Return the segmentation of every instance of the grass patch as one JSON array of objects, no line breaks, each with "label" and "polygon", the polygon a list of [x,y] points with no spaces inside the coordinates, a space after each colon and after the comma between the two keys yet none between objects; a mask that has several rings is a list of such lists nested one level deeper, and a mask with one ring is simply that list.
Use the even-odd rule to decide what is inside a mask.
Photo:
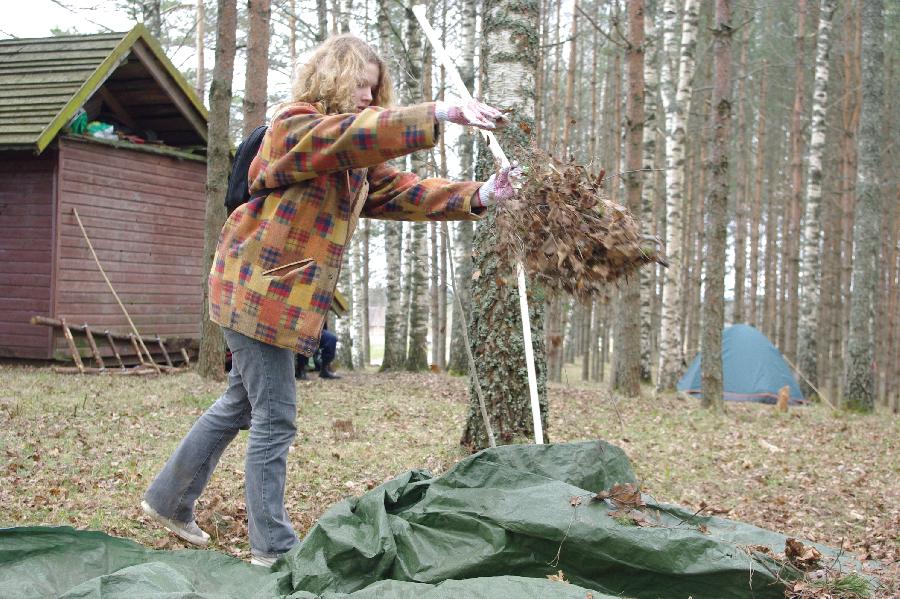
[{"label": "grass patch", "polygon": [[[577,382],[578,368],[565,384],[549,386],[551,413],[547,435],[552,442],[602,438],[625,449],[645,490],[659,500],[698,508],[703,501],[713,513],[843,549],[865,560],[879,560],[888,566],[886,581],[896,586],[900,544],[900,463],[897,459],[900,421],[894,414],[835,413],[821,406],[792,408],[786,416],[765,405],[729,404],[719,417],[699,408],[699,404],[668,397],[613,401],[604,385]],[[45,368],[0,366],[0,526],[61,525],[97,529],[159,548],[182,548],[182,543],[146,521],[139,508],[141,494],[194,421],[225,387],[190,373],[158,377],[102,377],[58,375]],[[299,534],[304,534],[326,508],[347,496],[359,495],[385,480],[415,467],[441,473],[465,455],[458,444],[468,408],[467,378],[435,374],[378,373],[372,368],[365,372],[342,373],[342,380],[324,381],[314,376],[298,385],[298,435],[290,454],[286,500]],[[197,510],[199,522],[213,535],[212,548],[244,558],[249,557],[243,493],[243,460],[247,432],[242,432],[226,452]]]}]

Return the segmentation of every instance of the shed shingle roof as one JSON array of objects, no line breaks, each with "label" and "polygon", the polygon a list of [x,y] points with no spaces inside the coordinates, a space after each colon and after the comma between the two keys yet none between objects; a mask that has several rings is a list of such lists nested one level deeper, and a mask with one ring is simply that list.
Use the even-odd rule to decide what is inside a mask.
[{"label": "shed shingle roof", "polygon": [[[77,111],[127,59],[136,44],[144,44],[150,52],[143,55],[153,57],[162,72],[168,75],[182,108],[194,113],[186,116],[200,130],[199,123],[205,124],[207,113],[202,103],[143,25],[138,25],[129,32],[44,38],[0,40],[0,148],[32,148],[39,153],[47,146]],[[197,131],[204,139],[206,131]]]}]

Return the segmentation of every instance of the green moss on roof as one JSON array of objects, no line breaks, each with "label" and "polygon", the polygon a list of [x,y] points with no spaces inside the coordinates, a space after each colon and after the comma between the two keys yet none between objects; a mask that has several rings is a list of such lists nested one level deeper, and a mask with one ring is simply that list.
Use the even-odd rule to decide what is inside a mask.
[{"label": "green moss on roof", "polygon": [[40,153],[59,133],[66,124],[127,58],[134,44],[140,40],[148,46],[163,68],[167,71],[198,115],[205,121],[207,117],[207,111],[188,83],[167,58],[158,44],[143,25],[136,25],[130,32],[41,38],[0,40],[0,148],[32,149]]}]

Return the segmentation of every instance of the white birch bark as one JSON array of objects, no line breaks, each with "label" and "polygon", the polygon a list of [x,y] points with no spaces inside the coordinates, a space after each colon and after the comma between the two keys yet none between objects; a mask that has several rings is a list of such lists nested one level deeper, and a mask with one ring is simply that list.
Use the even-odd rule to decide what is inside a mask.
[{"label": "white birch bark", "polygon": [[384,351],[381,368],[382,371],[396,369],[401,367],[405,358],[405,335],[401,337],[402,322],[405,318],[402,301],[401,289],[402,239],[403,235],[402,222],[394,221],[385,221],[385,241],[387,268],[386,275],[386,302],[384,336]]},{"label": "white birch bark", "polygon": [[[659,359],[658,389],[664,391],[673,390],[682,369],[684,360],[681,334],[683,293],[681,280],[683,267],[681,250],[684,226],[682,210],[685,172],[685,125],[692,88],[692,81],[695,68],[695,52],[698,17],[698,0],[686,0],[677,81],[674,90],[674,97],[667,98],[666,123],[668,139],[666,157],[667,173],[667,200],[666,204],[667,222],[665,247],[670,266],[666,271],[663,294]],[[677,12],[675,0],[666,0],[664,7],[666,60],[663,78],[671,89],[672,73],[668,70],[674,62],[675,43],[674,35]]]},{"label": "white birch bark", "polygon": [[[646,36],[644,74],[645,107],[643,137],[643,151],[642,168],[648,171],[643,174],[644,190],[642,197],[642,212],[641,223],[645,234],[652,234],[654,227],[654,215],[653,210],[657,193],[655,172],[656,140],[659,124],[657,117],[657,99],[659,80],[658,43],[656,39],[656,28],[653,18],[645,20],[645,32]],[[641,324],[640,375],[643,382],[651,381],[651,373],[653,315],[652,309],[655,285],[655,268],[647,267],[640,270]]]},{"label": "white birch bark", "polygon": [[818,28],[810,145],[808,159],[807,194],[800,276],[800,324],[798,354],[800,370],[817,385],[817,329],[821,257],[820,243],[822,187],[823,169],[822,165],[825,146],[827,95],[829,75],[829,56],[831,44],[832,19],[835,9],[835,0],[822,0]]}]

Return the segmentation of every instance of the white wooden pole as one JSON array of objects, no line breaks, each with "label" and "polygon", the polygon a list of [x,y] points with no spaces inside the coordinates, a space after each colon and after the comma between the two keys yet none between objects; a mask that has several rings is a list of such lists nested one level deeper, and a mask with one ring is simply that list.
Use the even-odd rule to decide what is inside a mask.
[{"label": "white wooden pole", "polygon": [[[527,370],[536,444],[543,444],[543,435],[535,371],[529,312],[526,291],[526,284],[523,267],[520,260],[516,264],[518,288]],[[447,54],[436,33],[430,25],[427,19],[425,5],[416,5],[412,9],[426,36],[433,48],[436,56],[444,67],[451,83],[464,100],[472,99],[471,94],[465,85],[457,69]],[[509,166],[509,161],[492,132],[484,130],[478,130],[486,140],[493,155],[500,163],[503,168]]]}]

